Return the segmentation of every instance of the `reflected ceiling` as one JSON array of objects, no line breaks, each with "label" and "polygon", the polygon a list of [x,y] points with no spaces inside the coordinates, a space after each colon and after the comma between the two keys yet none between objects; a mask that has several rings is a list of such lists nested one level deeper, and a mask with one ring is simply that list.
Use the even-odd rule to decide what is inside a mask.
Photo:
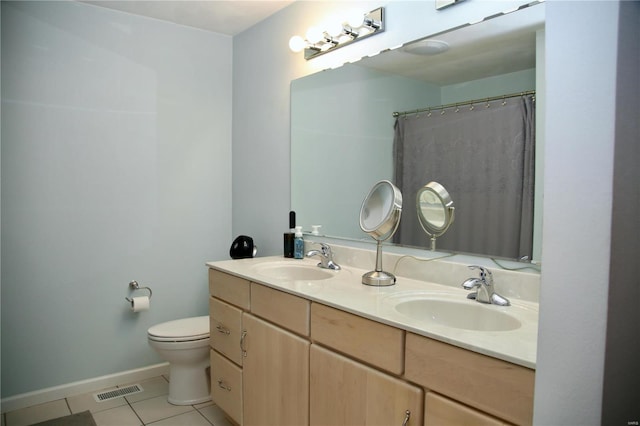
[{"label": "reflected ceiling", "polygon": [[[406,44],[400,48],[387,51],[380,55],[363,58],[358,65],[439,85],[449,85],[492,76],[535,68],[536,42],[535,29],[544,27],[544,8],[529,7],[516,13],[499,15],[500,19],[490,18],[478,24],[465,26],[456,30],[434,35],[425,39]],[[449,50],[433,55],[418,55],[407,51],[426,40],[442,41],[449,45]]]}]

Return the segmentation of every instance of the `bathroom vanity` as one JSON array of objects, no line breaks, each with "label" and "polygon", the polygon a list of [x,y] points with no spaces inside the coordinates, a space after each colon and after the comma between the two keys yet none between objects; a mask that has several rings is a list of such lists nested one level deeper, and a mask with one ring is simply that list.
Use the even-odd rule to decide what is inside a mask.
[{"label": "bathroom vanity", "polygon": [[[285,260],[281,256],[209,263],[212,398],[234,422],[240,424],[305,425],[354,425],[531,424],[532,420],[537,324],[537,302],[513,299],[511,307],[483,306],[466,298],[466,292],[458,287],[400,277],[397,285],[383,288],[364,286],[359,282],[364,269],[344,265],[340,272],[319,269],[313,259]],[[518,322],[517,326],[499,319],[486,323],[476,317],[473,324],[440,324],[398,309],[401,304],[416,300],[451,300],[452,310],[481,308],[499,312]]]}]

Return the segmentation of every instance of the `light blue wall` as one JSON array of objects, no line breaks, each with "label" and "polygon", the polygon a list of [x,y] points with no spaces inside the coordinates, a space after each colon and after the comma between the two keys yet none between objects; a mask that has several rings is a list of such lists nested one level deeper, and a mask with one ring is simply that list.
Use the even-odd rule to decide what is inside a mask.
[{"label": "light blue wall", "polygon": [[[231,237],[231,38],[211,33],[117,12],[77,2],[2,2],[2,331],[2,397],[151,365],[162,361],[146,343],[147,327],[171,319],[208,313],[207,260],[227,258]],[[130,295],[127,283],[133,279],[154,289],[150,312],[131,314],[124,298]]]},{"label": "light blue wall", "polygon": [[[638,178],[637,155],[632,161],[620,160],[614,163],[614,153],[638,153],[638,83],[640,2],[585,1],[573,2],[552,1],[547,3],[546,44],[546,134],[543,238],[540,313],[534,420],[536,424],[613,424],[636,421],[640,416],[637,386],[640,370],[637,360],[640,331],[638,268]],[[605,380],[618,385],[603,405],[603,384]],[[604,370],[605,353],[621,362],[611,371]],[[608,316],[624,329],[607,331]],[[615,212],[619,235],[612,235],[612,216]],[[616,333],[633,338],[625,343],[613,339]],[[617,410],[616,400],[628,402],[623,411]],[[619,57],[619,44],[630,47]],[[617,204],[612,204],[615,192],[619,196]],[[626,179],[634,181],[631,192]],[[626,105],[618,100],[625,97],[629,101]],[[624,178],[617,183],[614,173]],[[610,294],[615,294],[615,303],[611,303]]]},{"label": "light blue wall", "polygon": [[534,68],[490,77],[461,83],[445,86],[442,87],[442,104],[448,104],[496,96],[498,94],[509,94],[532,90],[536,90],[536,69]]}]

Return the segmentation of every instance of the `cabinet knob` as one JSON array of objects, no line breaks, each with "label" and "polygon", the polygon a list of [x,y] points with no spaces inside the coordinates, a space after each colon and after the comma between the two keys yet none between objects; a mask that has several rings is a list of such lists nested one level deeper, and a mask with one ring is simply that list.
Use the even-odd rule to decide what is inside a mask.
[{"label": "cabinet knob", "polygon": [[242,356],[245,357],[247,356],[247,352],[245,346],[245,339],[247,334],[247,330],[243,330],[241,336],[240,343],[240,347],[242,352]]}]

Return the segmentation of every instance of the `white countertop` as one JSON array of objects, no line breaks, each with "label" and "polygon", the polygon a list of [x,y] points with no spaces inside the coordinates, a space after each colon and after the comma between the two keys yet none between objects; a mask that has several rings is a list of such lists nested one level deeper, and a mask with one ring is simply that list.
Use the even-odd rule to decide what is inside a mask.
[{"label": "white countertop", "polygon": [[414,293],[428,293],[434,297],[443,296],[453,298],[461,303],[478,304],[478,302],[465,298],[469,292],[461,288],[412,279],[398,276],[396,285],[385,287],[372,287],[361,284],[361,278],[368,270],[343,265],[340,271],[328,271],[334,276],[327,279],[311,281],[297,281],[277,280],[261,274],[257,269],[266,263],[305,265],[316,268],[318,259],[288,259],[278,256],[256,258],[207,262],[208,267],[225,272],[292,294],[386,324],[463,348],[530,368],[535,369],[538,325],[538,304],[530,301],[510,298],[511,306],[503,307],[492,305],[482,305],[487,309],[493,309],[503,311],[517,318],[522,323],[521,327],[506,331],[479,331],[448,327],[434,323],[415,320],[396,311],[394,307],[395,302]]}]

